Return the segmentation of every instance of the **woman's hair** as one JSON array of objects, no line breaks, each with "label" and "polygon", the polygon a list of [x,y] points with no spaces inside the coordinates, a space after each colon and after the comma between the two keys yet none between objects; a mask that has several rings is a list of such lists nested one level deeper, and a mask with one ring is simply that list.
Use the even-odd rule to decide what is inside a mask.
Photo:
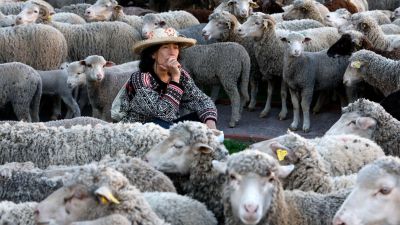
[{"label": "woman's hair", "polygon": [[[146,72],[154,73],[154,69],[153,67],[155,60],[152,56],[156,51],[158,51],[163,44],[157,44],[159,45],[155,45],[148,47],[141,52],[140,59],[139,68],[141,72],[143,72],[148,73]],[[180,53],[178,56],[178,62],[180,58]]]}]

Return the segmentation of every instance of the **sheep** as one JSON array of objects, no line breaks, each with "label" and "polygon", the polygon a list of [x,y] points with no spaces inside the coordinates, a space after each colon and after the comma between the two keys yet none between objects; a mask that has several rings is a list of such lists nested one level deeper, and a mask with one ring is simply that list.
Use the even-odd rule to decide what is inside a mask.
[{"label": "sheep", "polygon": [[120,153],[113,157],[107,156],[103,158],[100,162],[94,162],[80,166],[51,166],[46,169],[40,169],[34,166],[33,162],[15,163],[8,163],[1,166],[1,182],[0,191],[1,199],[15,202],[34,201],[41,201],[53,192],[62,186],[67,176],[73,171],[83,167],[97,167],[104,166],[112,168],[122,173],[127,177],[131,184],[135,185],[140,191],[156,192],[177,192],[171,180],[166,176],[138,158],[133,158]]},{"label": "sheep", "polygon": [[95,0],[48,0],[46,1],[54,7],[57,8],[61,8],[65,6],[69,6],[70,5],[80,3],[93,4],[97,1]]},{"label": "sheep", "polygon": [[327,1],[324,5],[332,12],[342,8],[344,8],[346,9],[352,14],[360,12],[368,11],[368,2],[365,0],[329,0],[331,1]]},{"label": "sheep", "polygon": [[324,23],[324,19],[325,17],[329,12],[329,10],[323,5],[319,3],[312,0],[296,0],[291,8],[283,14],[283,20],[304,19],[313,19],[319,22]]},{"label": "sheep", "polygon": [[[111,17],[113,10],[114,7],[118,5],[118,2],[115,0],[97,0],[96,2],[85,10],[85,18],[89,21],[109,21]],[[122,9],[121,5],[120,8]]]},{"label": "sheep", "polygon": [[206,204],[206,205],[215,215],[219,223],[223,222],[223,206],[220,201],[221,197],[221,186],[224,181],[220,175],[213,173],[211,163],[212,159],[221,160],[226,159],[228,152],[222,143],[223,139],[223,132],[209,129],[203,123],[186,121],[173,125],[170,129],[170,136],[162,142],[152,148],[143,158],[157,169],[168,174],[178,174],[172,178],[181,178],[180,183],[174,182],[178,190],[178,193],[184,194]]},{"label": "sheep", "polygon": [[309,146],[316,149],[316,153],[319,157],[330,176],[334,176],[351,175],[358,172],[362,167],[376,159],[384,156],[383,150],[374,142],[366,138],[362,138],[356,135],[326,135],[319,138],[309,139],[305,139],[290,132],[289,133],[269,140],[256,143],[249,146],[250,149],[257,149],[274,156],[277,153],[272,150],[273,144],[278,144],[286,146],[290,148],[297,148],[298,143]]},{"label": "sheep", "polygon": [[[318,52],[304,52],[304,48],[303,44],[312,40],[312,39],[296,32],[292,32],[288,36],[281,39],[286,45],[284,57],[283,79],[289,87],[293,106],[293,121],[289,128],[293,130],[297,130],[300,114],[299,98],[301,98],[301,106],[303,114],[303,125],[302,129],[304,132],[308,132],[310,128],[309,108],[310,106],[314,90],[327,90],[340,88],[342,85],[342,78],[348,64],[346,56],[334,58],[329,57],[326,50]],[[334,70],[331,68],[337,68]]]},{"label": "sheep", "polygon": [[376,10],[374,9],[381,10],[389,10],[393,11],[395,9],[399,6],[399,4],[398,0],[384,0],[378,1],[372,0],[368,0],[369,10]]},{"label": "sheep", "polygon": [[172,27],[177,30],[186,28],[195,25],[199,24],[199,21],[191,14],[185,11],[169,11],[171,12],[157,13],[150,13],[143,16],[143,24],[141,32],[142,37],[148,37],[148,33],[154,30],[158,24],[163,23],[168,27]]},{"label": "sheep", "polygon": [[4,13],[6,15],[14,15],[18,14],[21,10],[23,6],[24,2],[6,2],[8,3],[4,3],[0,4],[0,12]]},{"label": "sheep", "polygon": [[86,23],[85,19],[84,19],[78,15],[73,13],[61,12],[59,13],[55,13],[57,14],[52,15],[51,19],[54,21],[63,23],[76,24],[82,24]]},{"label": "sheep", "polygon": [[39,120],[39,112],[40,100],[42,92],[42,82],[39,74],[31,67],[22,63],[16,62],[0,64],[0,75],[1,79],[0,86],[2,93],[0,96],[0,106],[4,106],[8,103],[11,103],[14,112],[18,119],[19,120],[38,122]]},{"label": "sheep", "polygon": [[269,0],[265,1],[261,1],[263,2],[258,4],[261,5],[261,12],[268,14],[283,13],[284,11],[282,7],[283,7],[283,5],[275,0]]},{"label": "sheep", "polygon": [[375,48],[382,50],[386,50],[390,51],[392,50],[400,47],[400,38],[396,35],[385,35],[375,20],[368,16],[367,16],[360,15],[355,17],[353,16],[352,18],[352,22],[355,28],[359,31],[363,33],[371,42]]},{"label": "sheep", "polygon": [[293,169],[293,165],[282,166],[273,157],[261,152],[253,150],[246,150],[229,156],[226,162],[213,161],[213,168],[225,177],[225,182],[223,186],[222,200],[224,204],[225,224],[235,225],[244,224],[250,224],[267,225],[265,224],[287,225],[291,224],[296,225],[301,224],[316,225],[331,224],[332,219],[336,211],[341,205],[348,194],[349,190],[345,190],[325,195],[311,192],[293,191],[284,191],[281,183],[279,179],[287,177]]},{"label": "sheep", "polygon": [[373,52],[368,50],[360,50],[360,51],[353,53],[349,60],[350,63],[345,72],[343,78],[343,83],[348,86],[353,86],[358,82],[362,80],[377,88],[386,96],[400,89],[400,81],[398,78],[398,72],[400,68],[400,62],[396,61],[397,60],[388,59]]},{"label": "sheep", "polygon": [[398,134],[400,127],[400,122],[387,113],[382,106],[377,103],[364,99],[360,99],[342,109],[342,115],[338,121],[325,133],[325,135],[344,134],[353,134],[370,139],[374,141],[381,146],[386,155],[391,155],[400,156],[400,150]]},{"label": "sheep", "polygon": [[116,224],[121,224],[126,225],[130,224],[157,225],[169,225],[165,221],[161,219],[156,215],[139,190],[129,183],[128,179],[124,175],[113,169],[109,168],[83,168],[73,173],[72,177],[65,182],[63,187],[54,192],[44,200],[39,203],[35,211],[35,219],[38,224]]},{"label": "sheep", "polygon": [[254,8],[258,8],[259,7],[255,1],[251,0],[223,0],[214,10],[213,12],[216,12],[227,11],[237,17],[240,22],[244,22],[248,16],[252,13],[252,9]]},{"label": "sheep", "polygon": [[114,6],[113,9],[111,16],[109,19],[111,21],[118,21],[126,23],[133,27],[140,35],[141,33],[141,32],[143,24],[143,20],[141,17],[134,15],[126,15],[123,10],[121,6],[117,5],[118,6]]},{"label": "sheep", "polygon": [[[0,29],[0,53],[0,63],[11,62],[21,62],[39,70],[49,70],[58,68],[61,63],[64,62],[67,56],[67,45],[64,36],[57,30],[51,27],[43,25],[30,25],[28,26],[22,26],[8,27]],[[16,49],[20,49],[17,52]]]},{"label": "sheep", "polygon": [[[73,126],[80,125],[84,126],[89,125],[94,126],[98,124],[106,125],[108,122],[91,117],[74,117],[76,118],[68,119],[56,120],[54,121],[42,122],[42,124],[48,127],[59,127],[70,128]],[[11,125],[14,125],[19,123],[19,121],[0,121],[0,125],[7,123]]]},{"label": "sheep", "polygon": [[[181,64],[189,73],[197,84],[210,85],[214,85],[221,84],[229,97],[231,104],[232,111],[229,123],[229,127],[235,127],[240,120],[242,109],[245,104],[249,99],[248,92],[248,88],[251,64],[249,55],[244,47],[237,43],[228,42],[230,43],[217,43],[206,45],[196,45],[186,49],[182,50],[180,54],[181,58]],[[230,58],[233,54],[236,58]],[[240,93],[238,89],[240,86]]]},{"label": "sheep", "polygon": [[[260,117],[265,117],[269,112],[271,108],[271,103],[273,88],[272,79],[276,76],[282,76],[283,62],[283,54],[284,50],[282,42],[280,40],[280,36],[286,35],[289,32],[285,30],[275,30],[276,23],[274,19],[269,15],[257,12],[250,16],[247,21],[238,28],[239,34],[243,37],[251,36],[255,40],[254,47],[257,61],[264,79],[268,80],[268,94],[266,103],[264,108],[260,114]],[[302,31],[306,35],[319,39],[306,45],[306,51],[318,51],[327,48],[340,38],[336,28],[316,28]],[[285,82],[281,82],[281,94],[282,108],[279,114],[279,119],[282,120],[286,118],[287,114],[286,98],[287,96],[287,88]]]},{"label": "sheep", "polygon": [[[399,188],[398,180],[400,175],[400,160],[396,157],[389,156],[377,160],[374,162],[364,167],[358,174],[356,186],[345,201],[336,214],[333,220],[333,225],[352,224],[381,224],[394,225],[400,223],[400,218],[396,212],[400,209],[397,201]],[[376,212],[371,216],[371,211]]]},{"label": "sheep", "polygon": [[400,98],[399,97],[400,91],[397,91],[389,95],[379,102],[379,103],[385,110],[387,112],[395,118],[395,119],[400,120],[400,113],[399,109],[400,101],[399,103]]},{"label": "sheep", "polygon": [[[22,24],[31,23],[39,19],[39,20],[56,28],[64,35],[68,45],[68,61],[74,61],[80,60],[90,55],[99,54],[117,63],[123,63],[139,57],[127,46],[131,46],[138,41],[141,40],[140,34],[127,24],[120,22],[104,22],[80,24],[68,24],[49,21],[48,17],[50,14],[49,9],[43,5],[37,4],[32,7],[39,7],[43,14],[38,18],[39,14],[31,18],[27,13],[33,8],[29,6],[26,6],[17,17],[17,24]],[[113,46],[111,51],[109,46]]]},{"label": "sheep", "polygon": [[13,202],[9,201],[1,201],[0,204],[0,224],[13,224],[36,225],[35,220],[35,214],[34,214],[37,203],[35,202],[26,202],[17,204]]},{"label": "sheep", "polygon": [[92,4],[81,3],[80,4],[76,4],[68,5],[64,6],[59,9],[55,9],[55,10],[57,13],[62,12],[67,12],[76,14],[83,18],[85,18],[85,13],[86,9],[90,7],[91,5]]},{"label": "sheep", "polygon": [[153,146],[165,139],[168,135],[168,130],[152,123],[143,124],[137,123],[127,124],[113,124],[90,126],[74,126],[70,128],[58,127],[47,127],[43,124],[31,124],[22,122],[14,125],[4,124],[0,126],[1,140],[1,156],[0,163],[3,164],[7,162],[20,162],[31,161],[40,168],[44,168],[50,165],[72,165],[88,163],[94,160],[99,160],[107,154],[114,156],[117,151],[121,151],[130,156],[141,157]]}]

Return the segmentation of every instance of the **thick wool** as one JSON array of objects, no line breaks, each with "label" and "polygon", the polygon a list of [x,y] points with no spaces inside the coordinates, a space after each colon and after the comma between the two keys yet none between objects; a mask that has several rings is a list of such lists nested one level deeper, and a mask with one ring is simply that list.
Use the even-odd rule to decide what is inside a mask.
[{"label": "thick wool", "polygon": [[285,12],[283,16],[284,20],[305,19],[312,19],[322,23],[324,23],[324,16],[326,15],[321,15],[316,2],[314,1],[308,0],[300,1],[302,0],[300,0],[294,1],[292,9],[291,7],[287,12]]},{"label": "thick wool", "polygon": [[84,3],[80,3],[78,4],[66,5],[58,9],[55,9],[56,12],[67,12],[76,14],[83,18],[85,17],[85,13],[86,9],[90,7],[92,5],[90,4]]},{"label": "thick wool", "polygon": [[76,14],[72,13],[62,12],[58,13],[57,13],[52,16],[52,20],[58,22],[74,24],[82,24],[86,23],[85,19]]},{"label": "thick wool", "polygon": [[114,7],[113,10],[110,20],[111,21],[118,21],[126,23],[133,27],[140,35],[141,31],[143,25],[143,21],[142,17],[134,15],[126,15],[124,12],[122,7]]},{"label": "thick wool", "polygon": [[17,15],[22,9],[24,2],[8,2],[6,3],[2,3],[0,6],[0,12],[1,12],[6,15]]},{"label": "thick wool", "polygon": [[38,204],[35,202],[26,202],[17,204],[13,202],[9,201],[1,201],[0,204],[0,224],[12,224],[35,225],[34,212],[35,208]]},{"label": "thick wool", "polygon": [[360,50],[360,51],[353,53],[350,59],[349,58],[350,62],[359,61],[363,62],[363,67],[366,67],[358,72],[361,73],[364,80],[371,85],[378,88],[382,93],[386,96],[400,89],[400,77],[398,76],[398,72],[400,69],[400,62],[396,60],[389,59],[368,50]]},{"label": "thick wool", "polygon": [[143,124],[137,123],[98,125],[94,127],[90,126],[74,126],[68,129],[61,127],[47,127],[42,124],[31,124],[22,122],[12,126],[7,123],[0,127],[1,158],[0,162],[3,164],[7,162],[20,162],[31,161],[40,168],[44,168],[50,165],[72,165],[88,163],[95,160],[98,161],[107,154],[114,156],[119,150],[130,156],[142,157],[152,147],[168,137],[169,131],[159,126],[152,123]]},{"label": "thick wool", "polygon": [[360,99],[355,102],[350,104],[346,107],[342,109],[342,114],[348,113],[355,112],[360,116],[370,117],[374,118],[377,122],[377,126],[376,130],[372,133],[372,138],[377,144],[381,146],[384,151],[386,155],[400,156],[400,138],[398,134],[400,130],[400,122],[394,118],[384,110],[382,106],[377,103],[370,101],[366,99]]},{"label": "thick wool", "polygon": [[61,64],[61,63],[66,61],[67,53],[67,43],[62,33],[55,29],[45,25],[33,24],[31,25],[8,27],[0,29],[0,50],[0,63],[11,62],[21,62],[39,70],[46,70],[57,69]]},{"label": "thick wool", "polygon": [[177,30],[187,28],[194,25],[199,24],[199,22],[193,15],[188,12],[181,10],[177,11],[172,11],[160,13],[150,13],[143,16],[143,24],[154,24],[163,21],[165,22],[167,27],[172,27]]},{"label": "thick wool", "polygon": [[[104,125],[108,124],[108,122],[98,119],[91,117],[87,117],[83,116],[85,117],[77,117],[70,119],[54,120],[56,121],[41,122],[39,123],[43,123],[45,126],[52,127],[61,127],[70,128],[73,126],[80,125],[84,126],[89,125],[94,126],[98,124],[102,124]],[[0,125],[6,124],[7,123],[11,125],[14,125],[19,123],[19,121],[12,121],[6,120],[8,121],[0,121]]]}]

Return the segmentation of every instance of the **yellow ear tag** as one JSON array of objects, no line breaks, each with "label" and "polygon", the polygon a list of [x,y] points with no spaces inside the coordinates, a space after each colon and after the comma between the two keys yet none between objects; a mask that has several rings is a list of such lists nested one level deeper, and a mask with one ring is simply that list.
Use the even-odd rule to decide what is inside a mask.
[{"label": "yellow ear tag", "polygon": [[100,195],[100,200],[101,204],[106,205],[110,202],[105,198],[106,197],[101,196]]},{"label": "yellow ear tag", "polygon": [[279,149],[277,149],[276,153],[279,161],[283,161],[286,155],[288,154],[287,150]]},{"label": "yellow ear tag", "polygon": [[359,61],[354,61],[351,63],[351,67],[358,69],[361,67],[362,63]]}]

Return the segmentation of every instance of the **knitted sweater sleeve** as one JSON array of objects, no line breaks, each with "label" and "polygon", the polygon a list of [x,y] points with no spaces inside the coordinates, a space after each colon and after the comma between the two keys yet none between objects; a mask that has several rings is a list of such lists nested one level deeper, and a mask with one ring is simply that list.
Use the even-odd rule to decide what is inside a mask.
[{"label": "knitted sweater sleeve", "polygon": [[153,89],[150,82],[150,73],[140,73],[140,75],[132,75],[131,79],[131,83],[136,93],[134,97],[130,103],[132,107],[131,108],[140,114],[145,115],[149,117],[154,117],[169,121],[176,119],[176,116],[179,111],[179,107],[183,92],[183,90],[180,84],[172,81],[168,84],[165,94],[161,95],[154,90]]}]

